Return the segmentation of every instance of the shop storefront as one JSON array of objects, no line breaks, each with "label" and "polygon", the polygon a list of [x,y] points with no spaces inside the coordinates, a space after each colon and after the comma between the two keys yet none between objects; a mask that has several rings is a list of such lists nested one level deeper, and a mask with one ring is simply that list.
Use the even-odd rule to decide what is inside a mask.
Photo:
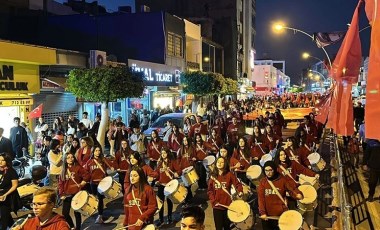
[{"label": "shop storefront", "polygon": [[39,64],[56,64],[55,50],[51,49],[28,45],[25,45],[9,42],[0,41],[0,112],[1,116],[0,123],[0,127],[4,128],[4,136],[9,137],[10,128],[13,126],[13,117],[20,117],[21,121],[29,124],[28,115],[36,106],[31,95],[40,93],[40,83]]}]

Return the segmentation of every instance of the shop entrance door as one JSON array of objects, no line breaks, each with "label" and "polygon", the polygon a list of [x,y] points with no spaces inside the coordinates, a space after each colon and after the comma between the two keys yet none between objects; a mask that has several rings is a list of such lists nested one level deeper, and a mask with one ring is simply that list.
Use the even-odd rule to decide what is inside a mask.
[{"label": "shop entrance door", "polygon": [[0,107],[0,115],[1,113],[0,125],[4,130],[4,134],[2,135],[8,138],[9,138],[10,130],[14,125],[13,121],[14,117],[19,117],[20,115],[18,106],[11,106],[7,107]]}]

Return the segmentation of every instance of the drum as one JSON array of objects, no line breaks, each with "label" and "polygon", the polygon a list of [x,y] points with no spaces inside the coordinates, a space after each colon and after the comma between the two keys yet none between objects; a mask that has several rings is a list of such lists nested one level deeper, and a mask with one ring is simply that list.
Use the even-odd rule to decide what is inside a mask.
[{"label": "drum", "polygon": [[314,210],[317,206],[317,192],[313,186],[309,185],[302,185],[297,188],[303,193],[304,199],[300,200],[297,200],[297,206],[301,213],[302,212],[303,213],[309,211],[314,211]]},{"label": "drum", "polygon": [[98,201],[96,197],[94,195],[90,194],[86,191],[79,191],[73,198],[71,204],[71,208],[72,206],[73,210],[78,212],[82,214],[82,215],[89,216],[93,214],[97,209],[98,205]]},{"label": "drum", "polygon": [[157,196],[156,195],[157,206],[158,208],[155,214],[155,215],[158,214],[163,205],[163,201]]},{"label": "drum", "polygon": [[249,186],[242,182],[241,183],[243,188],[243,192],[242,192],[243,194],[241,198],[240,196],[239,198],[238,193],[236,189],[232,184],[231,189],[230,191],[231,195],[231,196],[236,197],[237,201],[238,200],[248,201],[251,195],[251,190]]},{"label": "drum", "polygon": [[150,224],[146,226],[141,230],[155,230],[156,229],[154,224]]},{"label": "drum", "polygon": [[272,156],[269,154],[265,154],[261,157],[260,164],[263,168],[265,163],[265,162],[273,160]]},{"label": "drum", "polygon": [[111,176],[107,176],[100,181],[97,190],[98,192],[103,195],[107,198],[112,199],[116,198],[121,192],[121,184],[115,181]]},{"label": "drum", "polygon": [[210,156],[205,157],[203,161],[203,164],[206,169],[207,172],[208,170],[208,172],[213,170],[215,166],[215,164],[216,158],[214,156],[210,155]]},{"label": "drum", "polygon": [[290,210],[283,212],[280,217],[278,223],[280,230],[297,230],[302,229],[303,222],[303,218],[301,214],[298,212],[294,210]]},{"label": "drum", "polygon": [[186,187],[185,187],[179,183],[179,181],[175,179],[174,179],[167,183],[164,189],[164,195],[170,199],[173,203],[182,203],[185,199],[187,195],[187,191]]},{"label": "drum", "polygon": [[234,200],[229,206],[227,212],[228,218],[229,218],[231,222],[233,222],[237,229],[245,230],[249,229],[253,226],[254,222],[253,215],[251,211],[250,205],[246,202],[242,200]]},{"label": "drum", "polygon": [[326,163],[323,159],[318,153],[314,152],[315,153],[312,153],[307,157],[311,165],[313,171],[318,172],[323,171],[326,165]]},{"label": "drum", "polygon": [[33,183],[29,183],[29,184],[24,185],[17,188],[18,194],[19,192],[20,198],[21,198],[31,195],[40,188],[39,186]]},{"label": "drum", "polygon": [[264,176],[262,172],[262,169],[260,165],[252,165],[247,169],[246,174],[247,178],[256,186],[258,186],[262,177]]},{"label": "drum", "polygon": [[193,166],[191,166],[184,169],[183,169],[181,178],[184,183],[185,186],[187,187],[195,183],[199,180],[199,178]]},{"label": "drum", "polygon": [[318,179],[315,177],[310,177],[303,174],[300,174],[299,177],[299,184],[304,185],[312,185],[317,191],[320,187],[319,179]]},{"label": "drum", "polygon": [[154,180],[154,178],[150,176],[147,176],[147,179],[148,183],[152,183]]}]

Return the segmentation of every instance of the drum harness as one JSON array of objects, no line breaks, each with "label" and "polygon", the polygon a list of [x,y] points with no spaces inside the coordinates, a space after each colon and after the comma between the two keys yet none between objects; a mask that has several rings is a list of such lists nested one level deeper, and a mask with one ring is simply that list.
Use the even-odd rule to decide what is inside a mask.
[{"label": "drum harness", "polygon": [[292,157],[295,161],[299,163],[297,155],[296,157],[295,155],[291,149],[289,147],[289,151]]},{"label": "drum harness", "polygon": [[239,151],[239,152],[242,158],[250,165],[251,164],[245,157],[240,148]]},{"label": "drum harness", "polygon": [[211,176],[211,179],[215,181],[214,182],[218,184],[222,189],[222,190],[230,196],[231,200],[233,200],[233,196],[227,191],[225,187],[223,187],[222,183],[219,181],[213,176]]},{"label": "drum harness", "polygon": [[284,170],[282,171],[286,174],[285,175],[290,177],[296,184],[298,183],[293,177],[290,172],[281,165],[278,166],[282,169],[280,170]]},{"label": "drum harness", "polygon": [[288,207],[287,204],[286,200],[285,200],[274,185],[268,178],[267,180],[271,187],[275,192],[276,194],[285,205],[287,207]]},{"label": "drum harness", "polygon": [[70,179],[76,184],[79,189],[80,187],[80,186],[75,180],[72,173],[71,173],[69,169],[67,169],[67,172]]}]

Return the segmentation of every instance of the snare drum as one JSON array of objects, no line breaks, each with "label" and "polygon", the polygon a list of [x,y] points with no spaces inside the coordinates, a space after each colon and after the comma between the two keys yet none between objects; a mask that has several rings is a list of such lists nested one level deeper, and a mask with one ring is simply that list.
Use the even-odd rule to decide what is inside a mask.
[{"label": "snare drum", "polygon": [[264,176],[262,172],[262,169],[260,165],[252,165],[247,169],[246,174],[247,178],[256,186],[258,186],[262,177]]},{"label": "snare drum", "polygon": [[182,203],[185,199],[187,195],[187,189],[181,184],[180,184],[178,180],[174,179],[167,183],[164,189],[164,195],[170,199],[173,203]]},{"label": "snare drum", "polygon": [[98,192],[103,195],[107,198],[112,199],[116,198],[121,192],[121,184],[115,181],[111,176],[107,176],[100,181],[97,190]]},{"label": "snare drum", "polygon": [[146,226],[141,230],[155,230],[156,229],[154,225],[155,224],[150,224]]},{"label": "snare drum", "polygon": [[251,229],[254,223],[253,215],[249,204],[246,202],[242,200],[234,200],[229,206],[227,212],[228,218],[229,218],[231,222],[233,222],[237,229],[245,230],[247,229]]},{"label": "snare drum", "polygon": [[97,209],[98,205],[98,201],[96,197],[94,195],[90,194],[86,191],[79,191],[73,198],[71,202],[71,205],[74,211],[76,211],[82,214],[82,215],[89,216],[93,214]]},{"label": "snare drum", "polygon": [[326,165],[326,163],[323,159],[318,153],[314,152],[315,153],[312,153],[307,157],[311,165],[313,171],[318,172],[323,171]]},{"label": "snare drum", "polygon": [[280,217],[278,223],[280,230],[297,230],[302,229],[303,222],[303,218],[301,214],[298,212],[294,210],[290,210],[283,212]]},{"label": "snare drum", "polygon": [[299,177],[299,184],[304,185],[312,185],[317,191],[320,187],[320,184],[318,179],[315,177],[310,177],[303,174],[300,174]]},{"label": "snare drum", "polygon": [[184,169],[183,169],[181,178],[184,183],[185,186],[187,187],[195,183],[199,180],[199,178],[193,166],[191,166]]},{"label": "snare drum", "polygon": [[314,210],[317,206],[317,192],[313,186],[309,185],[302,185],[297,188],[303,193],[304,199],[300,200],[297,200],[297,206],[301,213],[302,212],[303,213],[309,211],[314,211]]},{"label": "snare drum", "polygon": [[260,164],[263,168],[264,167],[265,162],[270,161],[274,160],[273,159],[273,157],[269,154],[265,154],[261,157]]},{"label": "snare drum", "polygon": [[33,195],[33,193],[39,189],[39,186],[33,183],[29,183],[31,184],[28,184],[18,187],[17,190],[19,194],[20,198],[27,197],[25,196]]},{"label": "snare drum", "polygon": [[205,157],[203,161],[203,164],[206,169],[206,171],[210,172],[211,171],[213,170],[215,166],[215,162],[216,160],[215,156],[210,155],[210,156]]}]

